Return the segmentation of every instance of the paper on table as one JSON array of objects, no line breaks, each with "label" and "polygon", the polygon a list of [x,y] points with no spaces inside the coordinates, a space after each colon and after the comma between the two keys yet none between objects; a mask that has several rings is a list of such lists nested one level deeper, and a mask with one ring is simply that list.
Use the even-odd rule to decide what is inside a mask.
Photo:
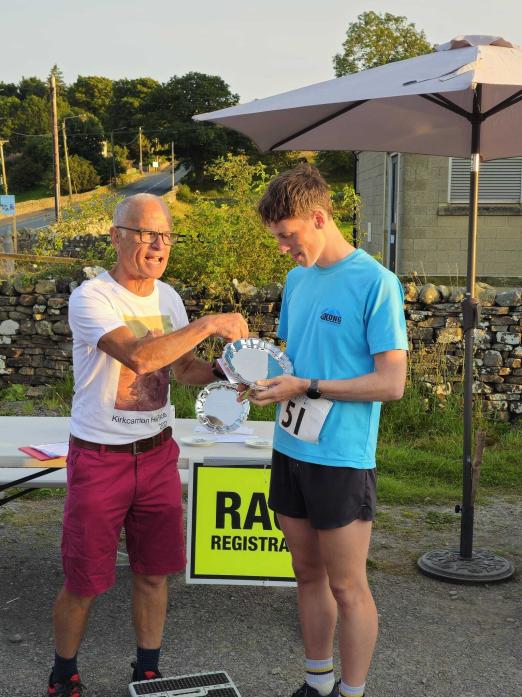
[{"label": "paper on table", "polygon": [[65,442],[61,443],[54,443],[39,445],[30,445],[29,447],[39,451],[52,458],[59,457],[63,457],[67,455],[69,446],[69,442]]},{"label": "paper on table", "polygon": [[211,438],[217,442],[225,443],[244,442],[250,440],[253,433],[253,429],[247,426],[243,425],[234,430],[233,432],[220,434],[212,432],[201,425],[199,425],[194,428],[194,433],[204,433],[213,437]]},{"label": "paper on table", "polygon": [[238,434],[235,433],[215,434],[212,435],[212,439],[217,443],[239,443],[251,440],[251,436],[247,434]]},{"label": "paper on table", "polygon": [[[232,432],[231,431],[230,435],[243,435],[251,436],[254,432],[253,428],[243,425],[241,425]],[[201,425],[197,425],[194,429],[194,433],[202,433],[211,434],[213,438],[218,435],[229,435],[230,434],[217,434]]]}]

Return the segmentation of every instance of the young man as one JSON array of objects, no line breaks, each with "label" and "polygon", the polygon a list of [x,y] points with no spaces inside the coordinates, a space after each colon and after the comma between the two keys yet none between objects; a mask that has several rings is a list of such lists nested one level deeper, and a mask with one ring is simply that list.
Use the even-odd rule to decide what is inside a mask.
[{"label": "young man", "polygon": [[[281,253],[289,253],[298,265],[287,276],[280,317],[279,337],[286,342],[286,352],[294,365],[294,375],[259,381],[270,389],[255,392],[250,401],[260,405],[280,403],[275,433],[269,504],[276,513],[290,550],[298,587],[299,614],[305,649],[305,682],[292,697],[317,697],[321,696],[362,697],[377,635],[377,612],[366,578],[366,564],[376,497],[375,452],[381,401],[400,400],[405,385],[407,340],[401,286],[396,276],[363,251],[348,243],[334,223],[329,188],[316,169],[306,164],[277,176],[270,184],[259,205],[260,215],[278,242]],[[332,659],[334,631],[338,617],[342,676],[339,686],[335,684]]]},{"label": "young man", "polygon": [[163,200],[150,194],[140,194],[126,199],[117,205],[110,233],[118,257],[114,269],[80,285],[70,297],[69,318],[73,336],[73,365],[75,382],[67,470],[68,488],[64,514],[62,557],[65,580],[54,607],[55,661],[46,694],[53,697],[79,697],[84,691],[77,669],[77,655],[94,598],[114,585],[116,555],[121,530],[124,526],[132,576],[132,614],[137,643],[137,656],[132,680],[160,678],[158,664],[167,604],[167,576],[185,567],[181,487],[177,464],[179,449],[172,436],[169,372],[171,366],[177,381],[187,384],[206,384],[216,379],[213,365],[196,358],[192,350],[208,336],[219,336],[231,341],[248,337],[248,326],[240,314],[209,315],[189,323],[180,297],[173,288],[159,280],[165,270],[174,238],[171,216]]}]

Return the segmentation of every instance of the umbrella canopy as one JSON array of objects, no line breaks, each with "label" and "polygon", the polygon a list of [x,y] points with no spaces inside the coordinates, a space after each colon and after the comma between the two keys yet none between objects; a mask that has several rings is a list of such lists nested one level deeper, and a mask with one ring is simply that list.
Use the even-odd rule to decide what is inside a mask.
[{"label": "umbrella canopy", "polygon": [[193,117],[201,121],[210,121],[236,130],[251,138],[263,150],[348,150],[391,151],[448,156],[471,157],[466,295],[462,304],[463,326],[465,339],[464,376],[463,498],[458,510],[462,513],[460,550],[435,551],[425,554],[418,563],[425,573],[447,580],[480,582],[504,580],[514,575],[514,567],[511,563],[484,550],[473,552],[474,505],[472,449],[473,360],[474,330],[479,324],[480,307],[475,295],[478,192],[480,161],[522,155],[522,50],[503,38],[488,36],[459,36],[430,54],[386,65],[234,107]]},{"label": "umbrella canopy", "polygon": [[222,110],[196,116],[196,120],[213,122],[236,130],[251,138],[261,150],[353,150],[390,151],[464,157],[471,155],[471,116],[476,85],[482,85],[481,110],[483,117],[480,148],[481,160],[522,155],[522,64],[522,49],[499,37],[466,36],[457,38],[441,46],[433,53],[393,63]]}]

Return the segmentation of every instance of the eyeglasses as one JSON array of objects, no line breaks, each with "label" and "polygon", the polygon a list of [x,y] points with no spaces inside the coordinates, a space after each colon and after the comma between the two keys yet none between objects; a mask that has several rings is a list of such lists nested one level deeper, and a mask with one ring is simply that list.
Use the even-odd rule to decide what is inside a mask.
[{"label": "eyeglasses", "polygon": [[161,237],[162,241],[165,246],[172,246],[175,241],[175,235],[171,232],[160,232],[147,230],[137,229],[125,226],[114,226],[118,229],[128,230],[139,234],[139,243],[153,244],[157,241],[158,237]]}]

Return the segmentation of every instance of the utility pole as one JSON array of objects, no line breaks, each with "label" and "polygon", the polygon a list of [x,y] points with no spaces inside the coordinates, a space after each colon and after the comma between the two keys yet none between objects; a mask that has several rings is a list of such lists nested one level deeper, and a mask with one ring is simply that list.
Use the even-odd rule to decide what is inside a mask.
[{"label": "utility pole", "polygon": [[112,166],[114,185],[116,188],[116,168],[115,164],[114,145],[114,135],[112,130],[110,134],[111,142],[111,148]]},{"label": "utility pole", "polygon": [[4,193],[6,196],[8,193],[8,189],[6,173],[3,146],[9,142],[6,140],[0,140],[0,156],[1,162],[2,178]]},{"label": "utility pole", "polygon": [[175,162],[174,145],[174,141],[172,141],[171,144],[171,167],[172,191],[175,191]]},{"label": "utility pole", "polygon": [[55,210],[55,221],[58,222],[60,218],[60,171],[59,152],[58,129],[57,113],[56,92],[56,82],[55,75],[51,73],[50,80],[51,114],[53,141],[53,158],[54,188]]},{"label": "utility pole", "polygon": [[142,148],[142,128],[143,127],[139,126],[139,169],[140,173],[143,173],[143,167]]},{"label": "utility pole", "polygon": [[64,153],[66,168],[67,180],[68,182],[69,198],[72,203],[72,185],[70,171],[68,153],[67,140],[65,122],[65,118],[62,122],[62,129],[63,143]]}]

